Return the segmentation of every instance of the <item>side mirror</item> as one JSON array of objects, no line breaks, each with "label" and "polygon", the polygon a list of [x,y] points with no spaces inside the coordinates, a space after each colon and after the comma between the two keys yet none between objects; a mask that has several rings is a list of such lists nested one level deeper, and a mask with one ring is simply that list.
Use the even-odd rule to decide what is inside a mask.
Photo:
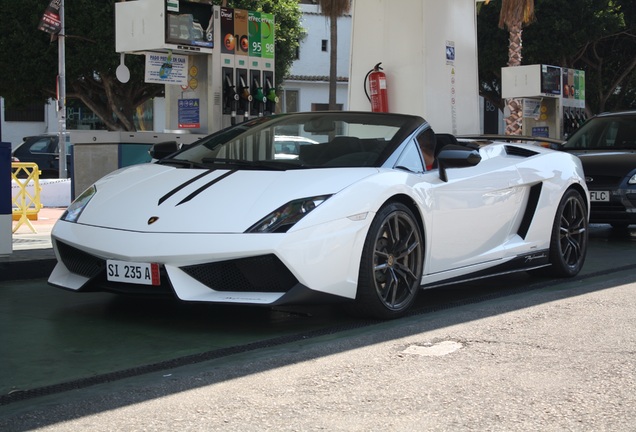
[{"label": "side mirror", "polygon": [[481,161],[481,157],[478,151],[459,146],[450,145],[444,147],[438,155],[437,159],[441,181],[447,182],[448,180],[446,170],[449,168],[458,168],[476,166]]},{"label": "side mirror", "polygon": [[154,159],[159,160],[171,155],[179,150],[179,144],[175,141],[165,141],[167,142],[162,142],[154,144],[149,151],[150,156]]}]

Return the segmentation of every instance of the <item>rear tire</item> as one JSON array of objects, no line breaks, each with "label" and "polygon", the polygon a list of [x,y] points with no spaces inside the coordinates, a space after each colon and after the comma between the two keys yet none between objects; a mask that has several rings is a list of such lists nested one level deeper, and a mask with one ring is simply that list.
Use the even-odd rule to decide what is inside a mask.
[{"label": "rear tire", "polygon": [[412,212],[407,206],[396,202],[383,207],[376,215],[370,227],[362,252],[356,300],[348,310],[356,315],[385,319],[396,318],[404,315],[414,302],[419,289],[422,275],[424,246],[419,226]]},{"label": "rear tire", "polygon": [[588,240],[588,220],[586,203],[579,191],[575,189],[569,189],[562,198],[556,213],[551,236],[549,259],[551,266],[547,270],[548,275],[555,277],[572,277],[579,273],[584,263],[586,257]]}]

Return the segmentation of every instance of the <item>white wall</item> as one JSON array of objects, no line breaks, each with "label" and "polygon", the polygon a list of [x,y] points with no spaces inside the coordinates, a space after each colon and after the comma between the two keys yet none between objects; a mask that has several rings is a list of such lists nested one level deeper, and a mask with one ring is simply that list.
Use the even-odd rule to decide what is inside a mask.
[{"label": "white wall", "polygon": [[[291,69],[290,75],[316,76],[328,76],[330,64],[330,22],[328,18],[318,13],[319,9],[317,5],[307,5],[301,4],[300,8],[303,13],[301,25],[307,31],[306,36],[300,43],[300,59],[294,62]],[[338,56],[337,75],[345,78],[349,73],[349,65],[351,36],[351,15],[338,18],[338,41],[337,52]],[[321,51],[321,40],[328,40],[328,51]]]},{"label": "white wall", "polygon": [[166,105],[165,98],[161,97],[157,97],[153,99],[153,130],[159,132],[165,131],[167,129],[166,124]]},{"label": "white wall", "polygon": [[[299,111],[310,111],[312,103],[328,103],[329,94],[330,42],[330,24],[328,19],[319,13],[319,9],[317,5],[300,4],[300,8],[303,13],[301,24],[306,31],[306,37],[300,42],[299,59],[293,63],[289,73],[290,77],[283,82],[283,89],[288,90],[299,90]],[[337,76],[348,79],[351,39],[351,15],[346,15],[338,19],[338,45]],[[346,80],[337,83],[336,102],[343,105],[343,109],[348,109],[348,83]],[[328,50],[323,52],[321,48],[322,40],[328,40]]]},{"label": "white wall", "polygon": [[[295,90],[299,92],[298,101],[299,106],[298,111],[312,111],[312,104],[317,103],[328,104],[328,82],[322,81],[300,81],[290,79],[283,83],[285,90]],[[347,101],[348,97],[348,82],[339,82],[337,86],[336,95],[337,103],[343,104],[343,110],[348,110],[348,105]]]},{"label": "white wall", "polygon": [[[479,110],[475,0],[354,0],[353,14],[349,105],[351,110],[369,110],[369,103],[364,92],[363,82],[366,74],[376,63],[381,62],[387,77],[390,111],[420,115],[427,119],[436,132],[465,133],[477,133],[479,129]],[[454,44],[456,56],[454,61],[448,64],[446,57],[447,42]]]}]

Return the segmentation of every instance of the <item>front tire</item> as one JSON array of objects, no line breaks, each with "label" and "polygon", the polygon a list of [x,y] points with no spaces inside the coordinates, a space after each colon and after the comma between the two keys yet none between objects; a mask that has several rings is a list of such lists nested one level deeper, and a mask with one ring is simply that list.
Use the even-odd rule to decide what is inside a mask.
[{"label": "front tire", "polygon": [[564,195],[557,209],[551,236],[549,259],[550,263],[549,274],[555,277],[572,277],[579,273],[584,263],[587,251],[588,237],[588,220],[586,203],[579,191],[570,188]]},{"label": "front tire", "polygon": [[383,207],[376,215],[371,225],[362,251],[356,300],[351,309],[355,314],[384,319],[396,318],[405,314],[416,298],[422,275],[424,246],[419,226],[411,210],[403,204],[395,202]]}]

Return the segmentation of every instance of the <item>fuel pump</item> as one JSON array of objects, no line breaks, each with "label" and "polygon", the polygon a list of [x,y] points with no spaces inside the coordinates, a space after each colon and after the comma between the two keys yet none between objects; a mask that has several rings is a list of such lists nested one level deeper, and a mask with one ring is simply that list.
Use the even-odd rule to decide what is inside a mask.
[{"label": "fuel pump", "polygon": [[236,83],[238,87],[238,95],[239,97],[238,110],[237,114],[243,116],[243,120],[248,120],[250,116],[252,97],[248,83],[248,75],[246,69],[236,69],[237,76]]},{"label": "fuel pump", "polygon": [[567,139],[571,134],[573,131],[573,121],[571,115],[571,111],[569,107],[563,107],[563,137]]},{"label": "fuel pump", "polygon": [[584,124],[587,119],[584,110],[580,108],[577,108],[576,112],[577,120],[578,127],[580,127]]},{"label": "fuel pump", "polygon": [[233,69],[224,67],[222,71],[223,81],[223,115],[231,115],[231,123],[232,125],[236,124],[237,106],[239,98],[233,79]]},{"label": "fuel pump", "polygon": [[581,70],[562,68],[561,78],[562,88],[561,96],[562,110],[563,139],[567,139],[576,130],[581,127],[586,120],[585,111],[585,72]]},{"label": "fuel pump", "polygon": [[279,100],[275,88],[273,84],[273,72],[264,72],[265,90],[265,97],[266,101],[265,104],[265,114],[271,114],[275,113],[276,105]]},{"label": "fuel pump", "polygon": [[571,134],[583,125],[587,119],[586,118],[584,109],[580,108],[572,107],[563,107],[563,116],[564,138],[568,138]]},{"label": "fuel pump", "polygon": [[569,115],[570,119],[570,133],[572,133],[577,130],[579,126],[576,115],[576,109],[572,107],[570,107],[569,111],[570,111]]},{"label": "fuel pump", "polygon": [[261,83],[261,74],[260,70],[250,70],[251,88],[251,93],[253,100],[252,106],[251,115],[261,117],[264,115],[264,106],[267,100],[263,91]]}]

